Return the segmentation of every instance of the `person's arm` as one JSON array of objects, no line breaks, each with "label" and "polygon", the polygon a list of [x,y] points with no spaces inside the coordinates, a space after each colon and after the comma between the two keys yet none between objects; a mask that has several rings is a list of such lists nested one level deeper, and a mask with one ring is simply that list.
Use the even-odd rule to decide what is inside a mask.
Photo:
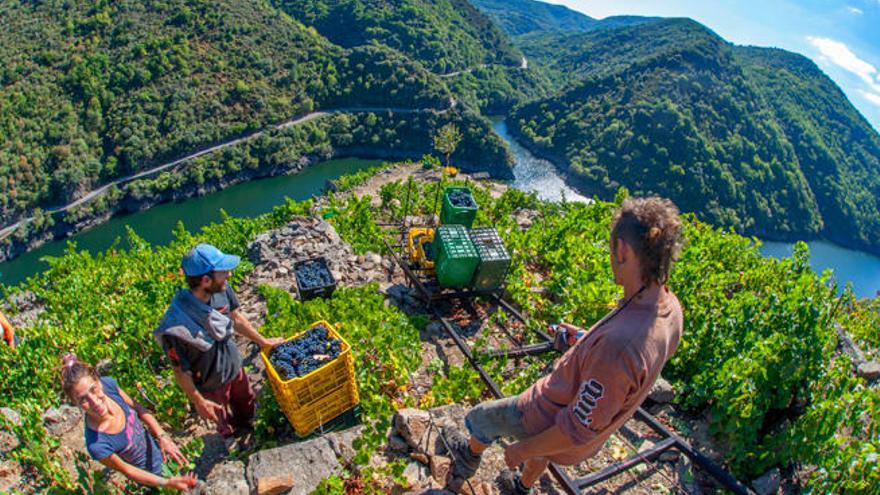
[{"label": "person's arm", "polygon": [[182,354],[183,350],[175,337],[167,336],[161,339],[161,344],[171,364],[171,367],[177,382],[195,408],[198,414],[202,417],[217,424],[218,420],[218,415],[222,410],[222,406],[206,399],[199,393],[190,374],[188,361],[185,358],[185,354]]},{"label": "person's arm", "polygon": [[172,366],[176,380],[195,408],[198,414],[202,417],[217,424],[218,420],[218,414],[223,411],[223,407],[216,403],[207,399],[197,390],[190,374],[184,371],[178,366]]},{"label": "person's arm", "polygon": [[173,460],[182,466],[187,464],[187,460],[180,450],[167,433],[166,434],[152,413],[146,408],[134,400],[125,392],[121,388],[117,388],[120,395],[125,402],[136,411],[139,417],[149,432],[157,439],[159,447],[163,456],[163,461]]},{"label": "person's arm", "polygon": [[619,414],[627,398],[634,388],[631,370],[627,368],[628,364],[621,355],[616,345],[603,342],[586,352],[579,376],[580,382],[577,394],[568,405],[557,413],[554,425],[538,434],[513,444],[506,449],[505,460],[514,466],[531,458],[550,456],[590,442],[610,425]]},{"label": "person's arm", "polygon": [[235,331],[257,344],[260,348],[269,347],[273,347],[284,342],[284,338],[266,338],[260,334],[238,308],[230,312],[233,321]]},{"label": "person's arm", "polygon": [[128,478],[140,484],[152,487],[159,487],[177,490],[184,490],[194,487],[196,483],[195,477],[191,475],[181,476],[177,476],[166,479],[132,465],[126,462],[116,454],[112,454],[99,461],[103,465],[120,472]]}]

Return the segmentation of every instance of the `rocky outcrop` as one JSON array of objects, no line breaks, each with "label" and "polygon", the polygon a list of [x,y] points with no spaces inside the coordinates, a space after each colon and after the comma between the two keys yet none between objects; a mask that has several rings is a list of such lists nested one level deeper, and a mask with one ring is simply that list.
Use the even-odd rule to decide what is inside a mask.
[{"label": "rocky outcrop", "polygon": [[70,475],[73,479],[77,479],[82,468],[88,472],[103,469],[102,465],[94,461],[86,454],[86,450],[84,434],[84,417],[82,411],[74,406],[63,405],[57,408],[50,408],[43,413],[43,425],[49,434],[59,439],[61,445],[53,453],[59,460],[60,464]]},{"label": "rocky outcrop", "polygon": [[272,495],[284,493],[303,495],[311,493],[323,479],[329,476],[342,473],[343,467],[353,456],[352,441],[360,435],[361,427],[340,432],[330,433],[311,440],[291,444],[258,452],[249,457],[246,473],[246,477],[252,493],[259,495]]},{"label": "rocky outcrop", "polygon": [[757,495],[772,495],[778,492],[781,484],[782,478],[779,468],[773,468],[752,482],[752,487],[755,491]]},{"label": "rocky outcrop", "polygon": [[2,407],[0,410],[0,493],[10,493],[19,486],[22,480],[22,466],[17,462],[7,459],[7,455],[20,445],[20,441],[12,429],[22,424],[20,415],[17,411],[7,407]]},{"label": "rocky outcrop", "polygon": [[[451,404],[426,411],[412,408],[398,410],[392,419],[392,430],[389,438],[400,437],[409,448],[410,461],[404,474],[411,484],[410,493],[438,493],[442,489],[447,493],[490,495],[497,493],[494,482],[499,472],[504,469],[503,450],[496,448],[491,448],[484,452],[480,468],[475,476],[467,481],[456,478],[450,474],[455,459],[447,449],[441,433],[444,428],[456,428],[464,432],[464,417],[469,409],[457,404]],[[389,439],[389,451],[391,446]]]},{"label": "rocky outcrop", "polygon": [[235,495],[250,495],[250,489],[245,476],[245,465],[239,461],[228,461],[217,465],[213,468],[206,478],[205,482],[200,484],[195,491],[195,495],[210,495],[214,494]]},{"label": "rocky outcrop", "polygon": [[254,285],[266,284],[296,293],[293,266],[295,262],[317,257],[325,258],[338,286],[359,286],[371,282],[387,283],[388,269],[393,266],[393,261],[389,258],[370,252],[360,255],[355,254],[351,246],[343,242],[331,224],[323,220],[309,217],[296,217],[287,226],[261,234],[249,244],[249,257],[256,266],[249,279]]},{"label": "rocky outcrop", "polygon": [[664,404],[672,401],[675,395],[673,386],[666,380],[659,376],[649,391],[648,398],[656,403]]}]

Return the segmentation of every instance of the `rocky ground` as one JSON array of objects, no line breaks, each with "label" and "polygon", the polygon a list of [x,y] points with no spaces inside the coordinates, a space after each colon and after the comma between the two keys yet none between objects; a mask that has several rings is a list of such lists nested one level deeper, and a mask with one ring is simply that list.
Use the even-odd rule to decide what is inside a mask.
[{"label": "rocky ground", "polygon": [[[244,313],[256,327],[264,323],[266,307],[257,290],[264,283],[296,294],[292,265],[297,261],[323,255],[340,286],[358,286],[375,281],[388,300],[405,311],[426,312],[389,256],[378,253],[355,254],[326,220],[299,216],[283,227],[260,235],[249,247],[249,256],[255,267],[237,288]],[[208,424],[193,417],[176,439],[181,445],[198,436],[205,440],[205,451],[197,463],[197,471],[202,481],[195,493],[240,494],[310,493],[325,476],[341,473],[353,454],[351,443],[358,434],[358,427],[266,450],[255,449],[230,456],[227,446]],[[408,493],[461,493],[487,495],[498,493],[494,480],[504,467],[502,446],[493,446],[487,451],[477,475],[465,484],[448,476],[452,460],[439,436],[440,427],[447,425],[463,428],[463,418],[469,404],[454,404],[425,411],[409,409],[396,413],[386,447],[373,458],[377,464],[403,458],[407,464],[404,475],[410,484]],[[715,493],[719,489],[684,456],[673,450],[665,452],[660,458],[595,486],[593,493]],[[676,431],[713,460],[721,460],[721,451],[710,439],[707,420],[677,411],[670,403],[676,392],[661,378],[646,405],[659,421]],[[43,425],[61,444],[54,454],[75,477],[81,468],[100,469],[84,455],[82,414],[76,408],[64,406],[46,411]],[[607,442],[603,450],[594,458],[577,467],[565,468],[572,478],[590,474],[649,447],[661,439],[640,421],[631,420]],[[411,392],[418,398],[429,390],[433,379],[428,365],[435,357],[455,366],[466,360],[439,323],[433,322],[422,332],[422,366],[413,378]],[[7,492],[27,480],[20,466],[4,457],[19,441],[0,426],[0,492]],[[438,171],[415,170],[411,167],[394,167],[353,190],[352,194],[375,194],[381,185],[412,173],[422,180],[437,180]],[[785,474],[774,470],[751,483],[757,494],[790,493]],[[263,364],[253,343],[239,341],[252,380],[258,390],[264,383]],[[540,494],[564,493],[552,477],[545,474],[536,490]],[[39,316],[38,303],[18,305],[32,308],[18,316],[16,325],[26,325]],[[527,228],[535,215],[522,211],[517,218],[522,228]],[[18,421],[16,411],[0,408],[8,423]],[[505,186],[493,185],[493,194],[500,194]],[[110,477],[123,485],[119,474]],[[411,224],[427,220],[412,218]],[[864,370],[874,372],[869,362]]]}]

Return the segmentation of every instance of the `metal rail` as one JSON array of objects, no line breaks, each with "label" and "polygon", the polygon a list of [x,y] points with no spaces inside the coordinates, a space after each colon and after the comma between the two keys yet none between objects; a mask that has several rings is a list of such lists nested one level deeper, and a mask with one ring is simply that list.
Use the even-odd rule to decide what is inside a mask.
[{"label": "metal rail", "polygon": [[[585,490],[631,469],[641,464],[652,461],[668,450],[677,449],[711,476],[725,488],[738,495],[753,495],[753,491],[741,483],[729,473],[694,448],[682,438],[669,430],[645,410],[639,407],[633,417],[645,423],[649,428],[662,437],[661,441],[647,450],[610,465],[585,477],[573,479],[559,466],[554,463],[549,463],[549,470],[560,484],[564,491],[570,495],[581,495]],[[408,265],[404,262],[387,241],[383,241],[388,252],[403,271],[408,281],[416,290],[470,364],[476,371],[494,397],[502,399],[505,395],[475,357],[470,347],[437,306],[435,302],[452,299],[466,299],[478,296],[489,296],[502,308],[523,324],[527,322],[524,316],[508,302],[501,298],[497,291],[477,291],[431,292]],[[543,342],[537,344],[521,345],[515,342],[518,347],[514,349],[491,350],[488,354],[494,357],[519,357],[554,352],[553,339],[546,333],[536,329]]]}]

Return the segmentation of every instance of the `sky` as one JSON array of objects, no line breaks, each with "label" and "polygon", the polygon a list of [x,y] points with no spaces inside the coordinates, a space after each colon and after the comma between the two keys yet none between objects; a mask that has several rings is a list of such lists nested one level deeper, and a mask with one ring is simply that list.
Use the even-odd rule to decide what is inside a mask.
[{"label": "sky", "polygon": [[802,54],[810,58],[837,83],[853,104],[876,130],[880,131],[880,0],[804,0],[800,1],[778,0],[620,0],[610,1],[588,0],[544,0],[550,3],[561,4],[595,18],[602,18],[614,15],[638,15],[668,17],[690,17],[705,25],[727,40],[736,44],[777,47]]}]

